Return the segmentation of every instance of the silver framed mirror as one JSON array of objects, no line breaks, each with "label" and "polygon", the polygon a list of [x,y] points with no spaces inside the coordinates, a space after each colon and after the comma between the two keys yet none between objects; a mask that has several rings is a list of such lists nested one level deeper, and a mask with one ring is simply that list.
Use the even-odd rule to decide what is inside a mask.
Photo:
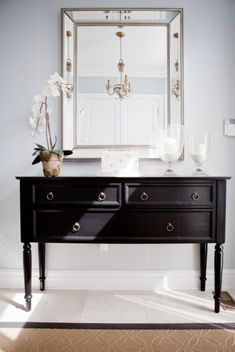
[{"label": "silver framed mirror", "polygon": [[62,99],[62,149],[73,149],[73,154],[68,159],[80,159],[101,158],[104,152],[111,150],[133,150],[137,152],[140,158],[157,158],[156,141],[156,131],[170,123],[184,124],[183,111],[183,9],[133,9],[129,8],[95,9],[73,9],[64,8],[62,12],[62,74],[68,85],[69,91]]}]

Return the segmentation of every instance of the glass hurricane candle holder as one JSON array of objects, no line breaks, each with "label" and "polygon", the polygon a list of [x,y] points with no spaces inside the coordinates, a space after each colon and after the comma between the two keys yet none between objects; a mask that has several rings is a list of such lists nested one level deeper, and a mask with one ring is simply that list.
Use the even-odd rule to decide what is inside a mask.
[{"label": "glass hurricane candle holder", "polygon": [[196,168],[191,175],[196,176],[207,176],[207,173],[202,169],[202,165],[207,158],[210,149],[210,145],[211,137],[209,133],[203,133],[196,136],[190,136],[189,139],[189,151],[190,155],[196,166]]},{"label": "glass hurricane candle holder", "polygon": [[173,168],[173,163],[177,161],[182,153],[184,142],[184,129],[182,125],[177,124],[173,124],[171,125],[170,125],[165,129],[160,130],[159,137],[159,155],[162,161],[166,162],[167,163],[167,167],[166,171],[164,175],[167,176],[175,176],[176,174]]}]

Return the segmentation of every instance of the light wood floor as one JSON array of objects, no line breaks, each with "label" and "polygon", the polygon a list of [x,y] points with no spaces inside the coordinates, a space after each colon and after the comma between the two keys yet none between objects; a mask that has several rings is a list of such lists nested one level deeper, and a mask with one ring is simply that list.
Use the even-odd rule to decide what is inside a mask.
[{"label": "light wood floor", "polygon": [[[224,323],[235,322],[235,310],[223,310],[218,314],[214,313],[214,306],[213,295],[210,290],[203,292],[196,290],[192,290],[176,291],[172,290],[146,291],[89,291],[57,290],[33,291],[32,308],[31,312],[25,312],[24,307],[24,295],[23,291],[17,290],[0,290],[0,322],[36,322],[107,323]],[[229,291],[232,296],[235,297],[235,291]]]}]

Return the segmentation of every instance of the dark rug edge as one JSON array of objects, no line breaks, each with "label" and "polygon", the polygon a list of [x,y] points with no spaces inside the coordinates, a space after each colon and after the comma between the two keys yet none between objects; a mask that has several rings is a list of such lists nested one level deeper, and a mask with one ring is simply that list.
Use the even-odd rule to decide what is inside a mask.
[{"label": "dark rug edge", "polygon": [[0,322],[0,328],[19,328],[42,329],[99,329],[122,330],[190,330],[213,329],[235,329],[235,323],[178,323],[180,324],[172,323],[77,323],[55,322]]}]

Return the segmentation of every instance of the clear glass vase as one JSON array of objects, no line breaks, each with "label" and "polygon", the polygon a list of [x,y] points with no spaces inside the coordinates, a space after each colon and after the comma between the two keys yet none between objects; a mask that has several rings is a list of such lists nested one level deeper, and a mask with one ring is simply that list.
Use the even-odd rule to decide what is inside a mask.
[{"label": "clear glass vase", "polygon": [[173,168],[173,163],[177,161],[182,153],[184,142],[184,129],[182,125],[176,124],[172,124],[167,126],[167,128],[159,130],[158,143],[159,153],[160,159],[166,163],[167,164],[167,168],[165,172],[164,176],[176,176],[176,174]]},{"label": "clear glass vase", "polygon": [[211,139],[211,135],[208,133],[202,133],[195,136],[190,136],[189,139],[189,151],[190,155],[196,166],[195,170],[193,171],[192,176],[207,176],[207,174],[202,168],[203,163],[204,163],[208,156],[210,149]]}]

